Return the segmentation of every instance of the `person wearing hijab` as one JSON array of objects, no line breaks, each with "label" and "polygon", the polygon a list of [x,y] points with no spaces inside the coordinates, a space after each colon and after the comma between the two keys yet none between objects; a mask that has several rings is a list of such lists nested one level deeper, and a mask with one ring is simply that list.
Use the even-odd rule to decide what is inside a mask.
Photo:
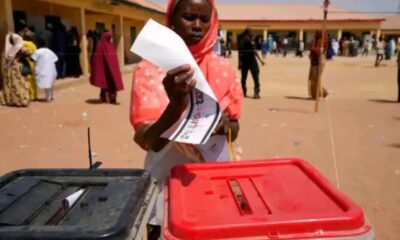
[{"label": "person wearing hijab", "polygon": [[52,51],[55,52],[58,58],[57,64],[57,68],[58,78],[62,79],[66,77],[66,57],[67,37],[67,33],[65,25],[60,21],[55,24],[54,28],[54,32],[52,40],[53,41],[52,45],[53,47]]},{"label": "person wearing hijab", "polygon": [[101,39],[97,46],[93,57],[91,69],[90,83],[95,86],[101,89],[100,94],[100,98],[101,102],[108,102],[113,104],[117,104],[117,91],[122,91],[124,88],[119,64],[116,50],[112,42],[112,36],[110,32],[104,32],[101,37]]},{"label": "person wearing hijab", "polygon": [[6,37],[5,46],[5,50],[2,61],[3,61],[3,84],[2,91],[0,95],[0,101],[2,105],[14,106],[21,107],[25,107],[29,105],[30,101],[29,87],[29,83],[26,78],[22,74],[22,68],[21,59],[25,58],[24,51],[25,51],[22,37],[14,33],[9,33]]},{"label": "person wearing hijab", "polygon": [[71,27],[70,31],[67,34],[66,63],[66,75],[67,77],[71,77],[78,78],[81,74],[82,76],[82,70],[80,60],[80,55],[81,51],[80,44],[80,37],[78,31],[76,27]]},{"label": "person wearing hijab", "polygon": [[[133,80],[131,96],[131,108],[130,119],[135,131],[134,141],[146,151],[145,167],[159,183],[159,195],[149,223],[154,226],[160,226],[162,222],[163,204],[162,183],[172,167],[184,163],[194,162],[215,161],[201,146],[177,143],[161,137],[162,133],[173,125],[180,117],[188,105],[188,96],[195,86],[196,80],[191,81],[195,71],[188,64],[178,67],[167,72],[161,69],[147,61],[143,60],[136,67],[133,74]],[[239,132],[239,120],[241,113],[241,104],[243,97],[240,81],[237,79],[235,71],[226,59],[218,56],[212,49],[217,40],[218,22],[214,0],[169,0],[166,18],[166,25],[181,37],[188,47],[203,73],[220,104],[223,114],[222,118],[209,141],[219,140],[216,145],[227,144],[228,129],[231,129],[233,142],[237,137]],[[154,227],[154,235],[150,234],[149,239],[158,239],[153,237],[159,233],[160,227]],[[227,151],[227,148],[220,151]]]},{"label": "person wearing hijab", "polygon": [[25,75],[29,83],[30,96],[30,100],[32,101],[36,101],[37,99],[37,89],[35,76],[34,71],[35,67],[35,63],[31,58],[32,54],[37,50],[37,47],[33,39],[34,33],[27,28],[23,33],[22,38],[23,36],[23,43],[28,55],[26,59],[27,60],[22,63],[27,64],[26,67],[29,67],[29,74]]}]

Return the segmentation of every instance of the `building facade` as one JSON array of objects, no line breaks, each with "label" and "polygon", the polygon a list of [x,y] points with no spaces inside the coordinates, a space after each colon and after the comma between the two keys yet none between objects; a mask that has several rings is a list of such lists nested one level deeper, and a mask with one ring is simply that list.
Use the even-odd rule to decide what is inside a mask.
[{"label": "building facade", "polygon": [[[135,62],[138,57],[130,52],[130,48],[136,36],[148,19],[152,18],[160,23],[164,23],[165,11],[165,5],[158,5],[145,0],[28,0],[0,0],[0,51],[3,52],[5,36],[8,31],[18,32],[24,26],[34,26],[36,33],[40,35],[45,29],[47,24],[58,19],[68,28],[76,26],[81,36],[81,63],[84,74],[88,74],[90,70],[90,61],[88,57],[86,33],[90,30],[100,30],[109,29],[113,34],[114,45],[116,45],[121,66]],[[217,4],[218,12],[221,27],[233,41],[232,45],[236,49],[239,35],[246,28],[250,27],[259,38],[265,39],[270,35],[274,37],[287,37],[293,42],[301,40],[307,43],[313,39],[315,32],[322,28],[322,6],[315,4]],[[328,34],[337,39],[344,37],[356,36],[362,38],[368,36],[377,38],[381,36],[400,37],[400,17],[392,17],[385,21],[385,17],[355,13],[347,10],[334,7],[330,7],[327,25]]]},{"label": "building facade", "polygon": [[[233,47],[237,46],[237,36],[247,27],[251,28],[255,34],[265,39],[270,35],[274,37],[279,36],[284,36],[289,37],[292,41],[301,40],[307,43],[312,40],[316,31],[322,28],[323,16],[323,10],[321,5],[315,4],[220,4],[217,6],[221,26],[226,32],[232,36],[233,42]],[[343,9],[334,7],[330,7],[327,24],[327,33],[338,40],[344,37],[362,37],[367,35],[377,37],[381,36],[381,25],[385,18],[378,16],[356,13]]]},{"label": "building facade", "polygon": [[25,26],[33,26],[35,29],[35,34],[40,35],[45,29],[47,25],[55,21],[61,21],[66,28],[76,27],[81,37],[81,63],[83,71],[86,76],[89,72],[89,61],[87,47],[88,44],[86,34],[90,30],[108,30],[112,32],[114,43],[117,49],[120,65],[128,64],[134,62],[135,56],[130,52],[130,48],[137,34],[141,29],[149,18],[162,22],[165,14],[163,9],[158,5],[142,0],[41,0],[0,0],[0,44],[1,52],[3,52],[5,35],[9,31],[18,32]]},{"label": "building facade", "polygon": [[382,37],[386,39],[389,38],[396,39],[397,41],[400,37],[400,16],[388,16],[382,24]]}]

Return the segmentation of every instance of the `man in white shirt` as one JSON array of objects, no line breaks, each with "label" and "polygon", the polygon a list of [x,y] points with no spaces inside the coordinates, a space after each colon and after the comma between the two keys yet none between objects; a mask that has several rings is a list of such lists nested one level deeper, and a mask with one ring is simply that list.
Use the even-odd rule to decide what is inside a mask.
[{"label": "man in white shirt", "polygon": [[35,76],[37,85],[39,89],[44,89],[46,96],[46,101],[49,102],[53,100],[53,85],[55,80],[57,76],[57,72],[55,63],[58,61],[58,58],[53,51],[45,47],[46,44],[44,39],[38,39],[38,45],[39,49],[33,53],[31,57],[35,62]]},{"label": "man in white shirt", "polygon": [[288,38],[286,37],[284,37],[283,42],[283,55],[285,58],[288,52],[289,44]]},{"label": "man in white shirt", "polygon": [[385,46],[385,42],[384,42],[382,37],[380,37],[378,42],[377,45],[377,55],[375,65],[375,67],[379,67],[379,66],[381,62],[384,58],[384,52]]}]

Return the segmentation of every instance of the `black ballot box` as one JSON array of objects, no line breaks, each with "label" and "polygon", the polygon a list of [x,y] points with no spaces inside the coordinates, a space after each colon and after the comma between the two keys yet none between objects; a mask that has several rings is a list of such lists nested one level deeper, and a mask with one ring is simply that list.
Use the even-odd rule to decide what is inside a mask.
[{"label": "black ballot box", "polygon": [[23,170],[10,173],[0,178],[0,239],[35,239],[39,240],[56,239],[108,239],[112,240],[127,239],[141,239],[157,195],[156,183],[146,171],[140,170],[99,169],[89,170],[76,169],[68,170],[54,170]]}]

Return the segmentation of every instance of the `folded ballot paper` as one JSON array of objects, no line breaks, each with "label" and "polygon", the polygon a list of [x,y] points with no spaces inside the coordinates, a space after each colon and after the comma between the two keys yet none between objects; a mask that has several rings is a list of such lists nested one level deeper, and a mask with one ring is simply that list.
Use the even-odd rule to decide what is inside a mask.
[{"label": "folded ballot paper", "polygon": [[186,64],[191,65],[194,70],[194,78],[197,82],[195,89],[190,94],[190,103],[178,122],[165,132],[162,136],[172,141],[193,144],[205,144],[209,138],[220,119],[221,115],[221,110],[217,100],[213,92],[194,58],[184,42],[177,34],[168,28],[150,19],[139,34],[130,50],[150,62],[167,71]]}]

